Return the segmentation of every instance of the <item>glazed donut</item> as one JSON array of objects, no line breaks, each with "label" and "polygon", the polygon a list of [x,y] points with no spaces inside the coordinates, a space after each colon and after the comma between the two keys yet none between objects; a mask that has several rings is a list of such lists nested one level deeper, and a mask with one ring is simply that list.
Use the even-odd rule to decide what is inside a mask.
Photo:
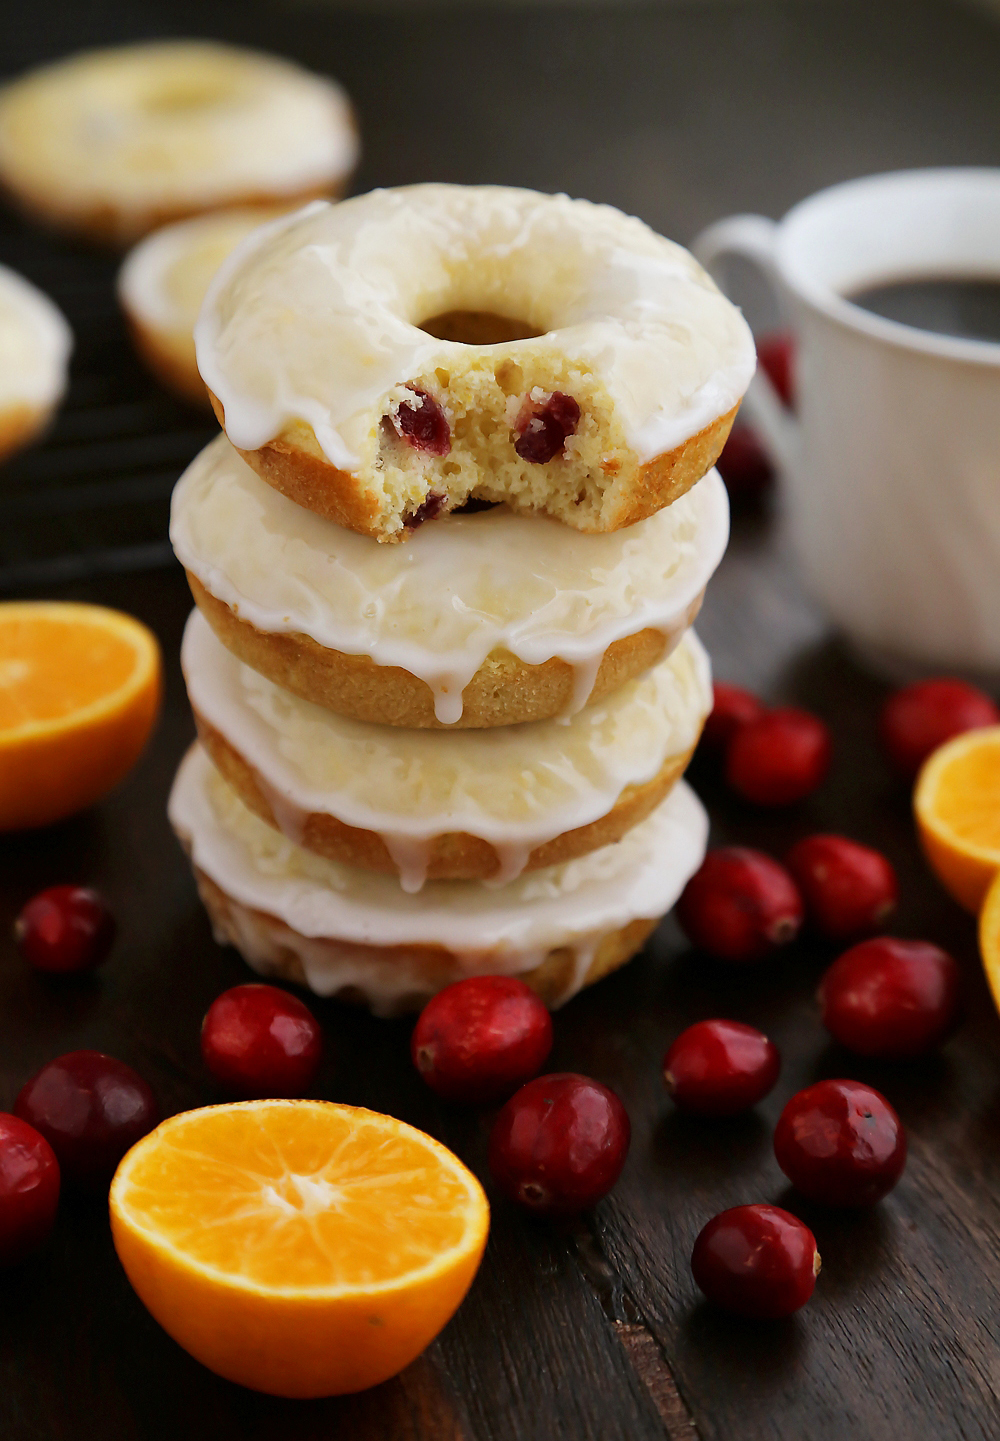
[{"label": "glazed donut", "polygon": [[625,530],[609,535],[586,535],[500,507],[475,514],[454,515],[420,531],[401,554],[317,517],[263,484],[221,436],[197,457],[174,489],[170,534],[176,554],[187,571],[195,599],[224,644],[245,663],[298,696],[356,719],[404,727],[487,727],[546,719],[601,698],[663,658],[696,615],[702,592],[724,551],[728,537],[728,506],[723,481],[713,472],[672,506]]},{"label": "glazed donut", "polygon": [[48,223],[104,241],[126,244],[168,221],[224,206],[295,202],[341,192],[357,159],[358,143],[351,106],[339,85],[280,58],[212,42],[171,40],[86,52],[31,72],[0,89],[0,182],[25,211]]},{"label": "glazed donut", "polygon": [[0,459],[28,443],[43,430],[65,393],[69,358],[73,342],[72,333],[62,314],[48,298],[20,275],[0,265]]},{"label": "glazed donut", "polygon": [[284,212],[285,206],[221,210],[166,226],[152,233],[131,250],[118,273],[117,292],[136,348],[160,382],[186,400],[210,409],[207,391],[197,368],[193,331],[199,310],[210,283],[220,264],[256,226]]},{"label": "glazed donut", "polygon": [[677,499],[714,464],[756,365],[753,338],[741,315],[686,251],[611,207],[508,188],[421,185],[373,192],[333,207],[318,203],[253,234],[223,265],[210,288],[195,331],[199,367],[229,438],[262,477],[297,503],[343,526],[385,541],[406,539],[416,526],[474,500],[504,502],[521,511],[552,516],[583,532],[609,532],[632,524]]},{"label": "glazed donut", "polygon": [[198,611],[188,621],[180,658],[201,741],[213,762],[249,808],[296,843],[343,864],[400,876],[404,890],[417,891],[429,879],[484,879],[503,885],[523,873],[569,860],[616,841],[651,812],[685,770],[712,702],[709,660],[692,632],[667,660],[563,724],[556,720],[445,735],[433,730],[396,730],[343,718],[297,698],[239,662],[220,643]]},{"label": "glazed donut", "polygon": [[196,746],[181,764],[169,802],[170,821],[188,853],[219,943],[232,943],[257,972],[303,983],[320,995],[360,1000],[382,1016],[416,1008],[449,982],[474,974],[519,974],[554,1007],[631,957],[676,898],[704,856],[708,824],[702,805],[682,781],[650,816],[619,842],[564,865],[528,874],[498,890],[468,882],[431,881],[417,896],[405,894],[393,878],[340,866],[296,845],[250,812]]}]

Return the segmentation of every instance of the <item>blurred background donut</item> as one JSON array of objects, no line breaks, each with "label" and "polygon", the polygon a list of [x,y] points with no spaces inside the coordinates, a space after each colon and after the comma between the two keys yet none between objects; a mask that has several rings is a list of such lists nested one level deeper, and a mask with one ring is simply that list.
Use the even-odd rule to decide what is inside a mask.
[{"label": "blurred background donut", "polygon": [[0,265],[0,459],[29,442],[45,427],[66,389],[68,363],[73,341],[70,328],[59,309],[44,294],[13,270]]},{"label": "blurred background donut", "polygon": [[165,222],[221,207],[302,201],[341,193],[356,163],[359,142],[350,103],[339,85],[286,60],[214,42],[171,41],[89,51],[27,73],[0,90],[0,183],[31,217],[104,241],[125,245]]},{"label": "blurred background donut", "polygon": [[197,367],[193,330],[204,296],[219,265],[255,227],[284,212],[285,207],[271,206],[223,210],[165,226],[145,238],[129,252],[118,274],[118,297],[127,318],[135,346],[158,379],[182,398],[210,410],[208,394]]}]

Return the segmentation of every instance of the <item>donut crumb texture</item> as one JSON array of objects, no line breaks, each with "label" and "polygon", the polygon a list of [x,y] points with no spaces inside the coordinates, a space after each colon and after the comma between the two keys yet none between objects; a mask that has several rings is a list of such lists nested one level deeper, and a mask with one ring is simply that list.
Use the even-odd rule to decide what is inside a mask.
[{"label": "donut crumb texture", "polygon": [[392,391],[379,422],[371,474],[365,465],[355,476],[373,493],[380,541],[405,539],[417,525],[465,506],[470,501],[504,503],[519,511],[546,514],[583,532],[608,532],[632,523],[677,498],[711,467],[727,436],[732,417],[725,417],[682,448],[643,466],[628,445],[611,398],[594,372],[564,360],[546,344],[532,345],[530,335],[498,357],[493,346],[469,350],[463,364],[417,377]]}]

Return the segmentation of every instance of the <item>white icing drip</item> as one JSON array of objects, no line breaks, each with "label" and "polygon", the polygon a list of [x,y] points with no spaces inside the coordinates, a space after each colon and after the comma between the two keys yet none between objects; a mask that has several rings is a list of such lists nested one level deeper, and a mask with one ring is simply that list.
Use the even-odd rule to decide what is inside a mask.
[{"label": "white icing drip", "polygon": [[[738,403],[754,371],[753,337],[741,316],[686,251],[611,207],[510,188],[421,185],[369,193],[333,208],[316,207],[247,242],[220,270],[206,298],[196,331],[199,370],[225,408],[227,432],[240,449],[257,449],[297,419],[309,422],[330,463],[353,472],[370,444],[374,421],[394,387],[439,367],[447,369],[464,347],[429,336],[417,326],[426,316],[463,308],[526,316],[547,334],[530,345],[599,375],[616,406],[627,443],[642,463],[684,442]],[[492,346],[498,360],[518,357],[521,341]]]},{"label": "white icing drip", "polygon": [[582,982],[603,937],[639,918],[654,919],[669,909],[704,856],[708,827],[707,814],[683,781],[654,813],[615,845],[548,871],[530,873],[499,891],[468,882],[429,882],[418,896],[409,896],[390,878],[335,865],[298,848],[253,816],[219,777],[199,748],[193,748],[180,767],[169,802],[170,819],[196,866],[238,905],[274,918],[273,928],[262,930],[259,916],[249,916],[237,942],[251,964],[272,968],[281,941],[302,959],[310,986],[322,995],[353,986],[384,1012],[410,1004],[428,988],[418,969],[422,958],[395,949],[383,959],[369,948],[441,946],[454,956],[459,973],[519,973],[539,965],[553,948],[568,947],[576,952],[575,974],[565,995]]},{"label": "white icing drip", "polygon": [[284,791],[273,785],[261,771],[255,769],[254,776],[257,785],[268,805],[278,829],[290,840],[296,844],[302,844],[309,812],[287,795]]},{"label": "white icing drip", "polygon": [[301,842],[306,819],[312,813],[332,815],[344,824],[380,834],[404,878],[404,889],[417,891],[425,878],[430,844],[438,835],[459,832],[481,837],[495,847],[500,861],[499,884],[520,874],[532,849],[608,814],[625,788],[652,780],[670,756],[681,756],[693,746],[712,701],[708,657],[691,632],[667,660],[564,723],[555,720],[491,729],[450,732],[388,728],[343,717],[295,697],[241,663],[222,646],[201,614],[194,610],[186,627],[181,658],[191,702],[200,717],[226,738],[261,781],[265,797],[277,799],[275,818],[284,833]]},{"label": "white icing drip", "polygon": [[433,693],[435,719],[442,725],[454,725],[461,719],[464,709],[463,693],[466,685],[470,682],[478,666],[470,670],[452,671],[444,675],[431,675],[427,681]]},{"label": "white icing drip", "polygon": [[417,894],[426,882],[433,841],[427,838],[381,830],[379,834],[398,870],[401,889],[410,894]]},{"label": "white icing drip", "polygon": [[494,848],[497,854],[499,865],[497,872],[482,883],[492,888],[500,888],[519,878],[523,872],[534,846],[531,842],[507,841],[494,842]]},{"label": "white icing drip", "polygon": [[573,683],[570,700],[564,713],[567,718],[576,714],[585,707],[592,693],[602,659],[601,654],[575,663],[573,667]]},{"label": "white icing drip", "polygon": [[49,298],[13,270],[0,265],[0,409],[21,405],[42,408],[54,405],[66,388],[68,363],[73,343],[72,333],[62,314]]},{"label": "white icing drip", "polygon": [[333,524],[296,505],[259,479],[221,435],[198,456],[178,483],[173,496],[170,535],[179,560],[216,597],[263,633],[303,633],[324,647],[408,670],[433,690],[438,718],[450,725],[462,717],[462,691],[491,653],[507,651],[532,666],[557,657],[582,670],[577,699],[591,667],[614,641],[653,627],[675,644],[726,548],[730,516],[724,483],[714,470],[675,503],[646,520],[609,535],[585,535],[546,518],[517,515],[504,508],[447,518],[421,528],[403,547],[388,547]]},{"label": "white icing drip", "polygon": [[563,1003],[578,992],[583,986],[595,959],[602,937],[592,936],[577,942],[573,950],[573,968],[569,982],[565,988],[560,1003]]}]

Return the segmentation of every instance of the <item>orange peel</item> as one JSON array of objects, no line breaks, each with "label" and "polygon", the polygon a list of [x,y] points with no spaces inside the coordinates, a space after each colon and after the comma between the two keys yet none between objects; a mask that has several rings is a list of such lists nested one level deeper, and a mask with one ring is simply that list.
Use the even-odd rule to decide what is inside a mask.
[{"label": "orange peel", "polygon": [[9,602],[0,604],[0,831],[42,826],[61,820],[96,802],[122,780],[140,756],[156,720],[162,689],[162,665],[159,646],[153,634],[134,617],[105,607],[73,602]]},{"label": "orange peel", "polygon": [[287,1397],[315,1397],[359,1391],[398,1373],[432,1341],[462,1301],[478,1268],[488,1233],[489,1207],[479,1182],[444,1145],[399,1120],[370,1111],[321,1101],[260,1100],[206,1108],[173,1116],[144,1138],[123,1159],[111,1185],[110,1206],[114,1244],[131,1284],[154,1317],[180,1345],[215,1373],[255,1390]]}]

